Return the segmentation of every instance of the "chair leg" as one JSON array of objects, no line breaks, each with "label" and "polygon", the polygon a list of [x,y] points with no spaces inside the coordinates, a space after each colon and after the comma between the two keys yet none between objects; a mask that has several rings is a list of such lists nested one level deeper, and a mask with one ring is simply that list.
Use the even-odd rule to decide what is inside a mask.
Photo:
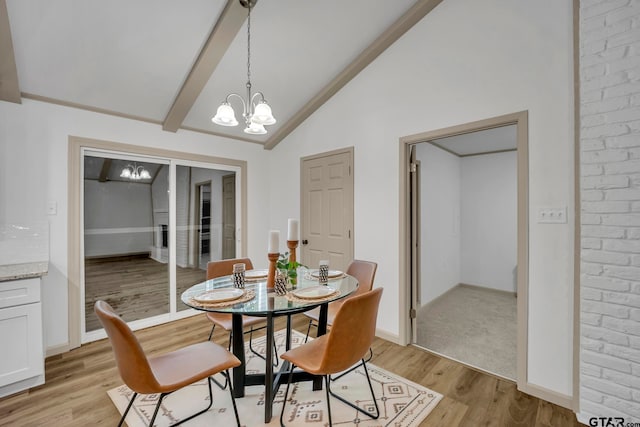
[{"label": "chair leg", "polygon": [[291,363],[291,368],[289,373],[287,385],[285,392],[282,409],[281,411],[280,418],[280,423],[281,427],[286,427],[283,421],[283,418],[285,410],[287,399],[289,388],[292,380],[293,372],[295,365]]},{"label": "chair leg", "polygon": [[[331,381],[335,381],[346,375],[356,369],[361,365],[359,364],[353,366],[339,375],[334,377],[332,376],[330,377]],[[369,348],[369,354],[365,361],[368,362],[372,359],[373,355],[372,350],[373,349]]]},{"label": "chair leg", "polygon": [[149,424],[149,427],[153,427],[154,426],[154,422],[162,402],[162,401],[166,395],[165,393],[161,393],[160,396],[160,397],[156,406],[152,417]]},{"label": "chair leg", "polygon": [[[209,405],[204,409],[180,421],[169,426],[170,427],[175,427],[200,415],[208,411],[212,407],[213,401],[213,395],[212,386],[213,378],[209,377],[207,379],[209,395]],[[155,408],[154,413],[150,422],[149,427],[153,427],[154,423],[156,417],[162,402],[165,397],[172,393],[162,393],[158,402]]]},{"label": "chair leg", "polygon": [[376,410],[376,414],[375,416],[370,413],[339,396],[331,391],[329,385],[331,381],[327,381],[327,392],[339,400],[348,405],[367,416],[373,419],[378,419],[380,414],[378,406],[374,393],[371,381],[368,372],[365,359],[363,357],[362,363],[368,383],[371,394],[372,399]]},{"label": "chair leg", "polygon": [[328,374],[324,376],[325,382],[325,390],[327,406],[329,421],[329,427],[332,427],[331,406],[330,403],[330,387],[329,383],[330,383]]},{"label": "chair leg", "polygon": [[[213,382],[222,390],[226,389],[226,388],[229,383],[229,376],[223,372],[221,373],[224,377],[225,375],[225,380],[224,385],[214,378],[212,378]],[[228,351],[231,351],[232,337],[232,331],[229,332],[228,345]]]},{"label": "chair leg", "polygon": [[225,377],[225,381],[222,385],[219,381],[212,377],[212,381],[222,390],[225,390],[227,387],[229,383],[229,379],[228,376],[224,375],[224,373],[220,373]]},{"label": "chair leg", "polygon": [[304,343],[307,343],[310,332],[310,330],[313,325],[313,320],[309,320],[309,324],[307,330],[305,338]]},{"label": "chair leg", "polygon": [[[266,357],[255,350],[252,346],[252,336],[253,328],[252,326],[249,332],[250,336],[249,341],[249,348],[252,353],[264,360],[266,360]],[[275,363],[272,363],[274,367],[278,367],[279,365],[279,360],[277,350],[277,346],[274,339],[273,349],[275,353]]]},{"label": "chair leg", "polygon": [[[241,426],[238,413],[236,404],[233,390],[231,382],[229,381],[228,383],[234,412],[237,423],[237,427]],[[229,372],[227,371],[229,370],[225,371],[225,375],[227,378],[227,382],[229,378]]]},{"label": "chair leg", "polygon": [[131,399],[130,400],[128,405],[120,420],[118,424],[118,427],[121,427],[133,403],[138,394],[139,393],[135,392],[134,393]]},{"label": "chair leg", "polygon": [[214,323],[213,325],[210,332],[208,339],[210,341],[212,338],[216,325]]}]

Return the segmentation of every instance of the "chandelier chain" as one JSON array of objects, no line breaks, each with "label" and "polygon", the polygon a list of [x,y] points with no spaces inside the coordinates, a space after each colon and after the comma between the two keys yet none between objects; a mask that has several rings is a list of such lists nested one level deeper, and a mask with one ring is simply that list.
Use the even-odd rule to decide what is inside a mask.
[{"label": "chandelier chain", "polygon": [[251,53],[250,46],[251,42],[250,38],[251,16],[251,5],[250,1],[248,5],[247,34],[247,86],[250,87],[251,85],[250,79],[251,75],[250,68],[250,57]]}]

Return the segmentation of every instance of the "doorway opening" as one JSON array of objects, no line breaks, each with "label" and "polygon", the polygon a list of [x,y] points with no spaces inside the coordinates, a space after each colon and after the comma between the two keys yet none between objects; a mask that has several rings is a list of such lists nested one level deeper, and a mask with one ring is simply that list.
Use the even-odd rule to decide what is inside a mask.
[{"label": "doorway opening", "polygon": [[401,193],[406,209],[403,224],[401,258],[406,260],[401,277],[406,286],[401,297],[405,305],[403,322],[406,342],[473,367],[520,383],[526,381],[526,325],[528,224],[527,213],[527,113],[523,112],[407,137],[401,139],[401,159],[405,173],[401,182]]},{"label": "doorway opening", "polygon": [[196,231],[197,237],[194,241],[197,246],[197,257],[199,268],[206,271],[206,266],[210,259],[211,233],[211,181],[204,183],[197,183],[195,191],[197,212],[198,218],[196,223],[197,227]]}]

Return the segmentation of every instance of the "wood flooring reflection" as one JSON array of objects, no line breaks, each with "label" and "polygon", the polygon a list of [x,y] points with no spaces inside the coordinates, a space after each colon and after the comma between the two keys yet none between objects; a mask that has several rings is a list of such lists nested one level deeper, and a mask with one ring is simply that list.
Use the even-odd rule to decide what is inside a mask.
[{"label": "wood flooring reflection", "polygon": [[[169,312],[169,284],[168,265],[156,261],[146,256],[125,256],[116,257],[89,259],[85,260],[85,314],[86,330],[91,331],[102,328],[93,311],[93,307],[96,300],[106,300],[120,314],[125,321],[131,321],[163,314]],[[180,301],[180,295],[192,285],[204,281],[206,277],[206,271],[195,268],[185,268],[177,267],[177,304],[178,310],[188,309]]]},{"label": "wood flooring reflection", "polygon": [[[442,394],[444,398],[421,425],[449,427],[464,426],[578,426],[575,415],[570,411],[518,391],[514,383],[481,373],[449,360],[441,358],[414,347],[402,347],[376,337],[373,347],[374,364]],[[60,355],[46,358],[46,384],[0,400],[0,426],[69,426],[116,425],[120,416],[107,395],[108,390],[122,383],[117,370],[109,342],[101,340]],[[210,326],[204,315],[198,314],[192,317],[135,332],[147,354],[159,354],[207,339]],[[299,314],[293,318],[295,329],[306,333],[306,318]],[[214,335],[214,341],[226,345],[228,336],[225,331],[219,330]],[[276,319],[278,329],[285,327],[283,319]]]}]

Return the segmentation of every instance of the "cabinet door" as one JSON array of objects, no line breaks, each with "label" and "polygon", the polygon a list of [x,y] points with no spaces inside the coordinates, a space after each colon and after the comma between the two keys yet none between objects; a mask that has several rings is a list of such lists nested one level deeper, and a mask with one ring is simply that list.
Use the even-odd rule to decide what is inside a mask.
[{"label": "cabinet door", "polygon": [[9,384],[43,374],[44,370],[44,361],[42,335],[42,326],[41,303],[34,303],[19,306],[0,309],[0,342],[2,346],[0,353],[0,387]]}]

